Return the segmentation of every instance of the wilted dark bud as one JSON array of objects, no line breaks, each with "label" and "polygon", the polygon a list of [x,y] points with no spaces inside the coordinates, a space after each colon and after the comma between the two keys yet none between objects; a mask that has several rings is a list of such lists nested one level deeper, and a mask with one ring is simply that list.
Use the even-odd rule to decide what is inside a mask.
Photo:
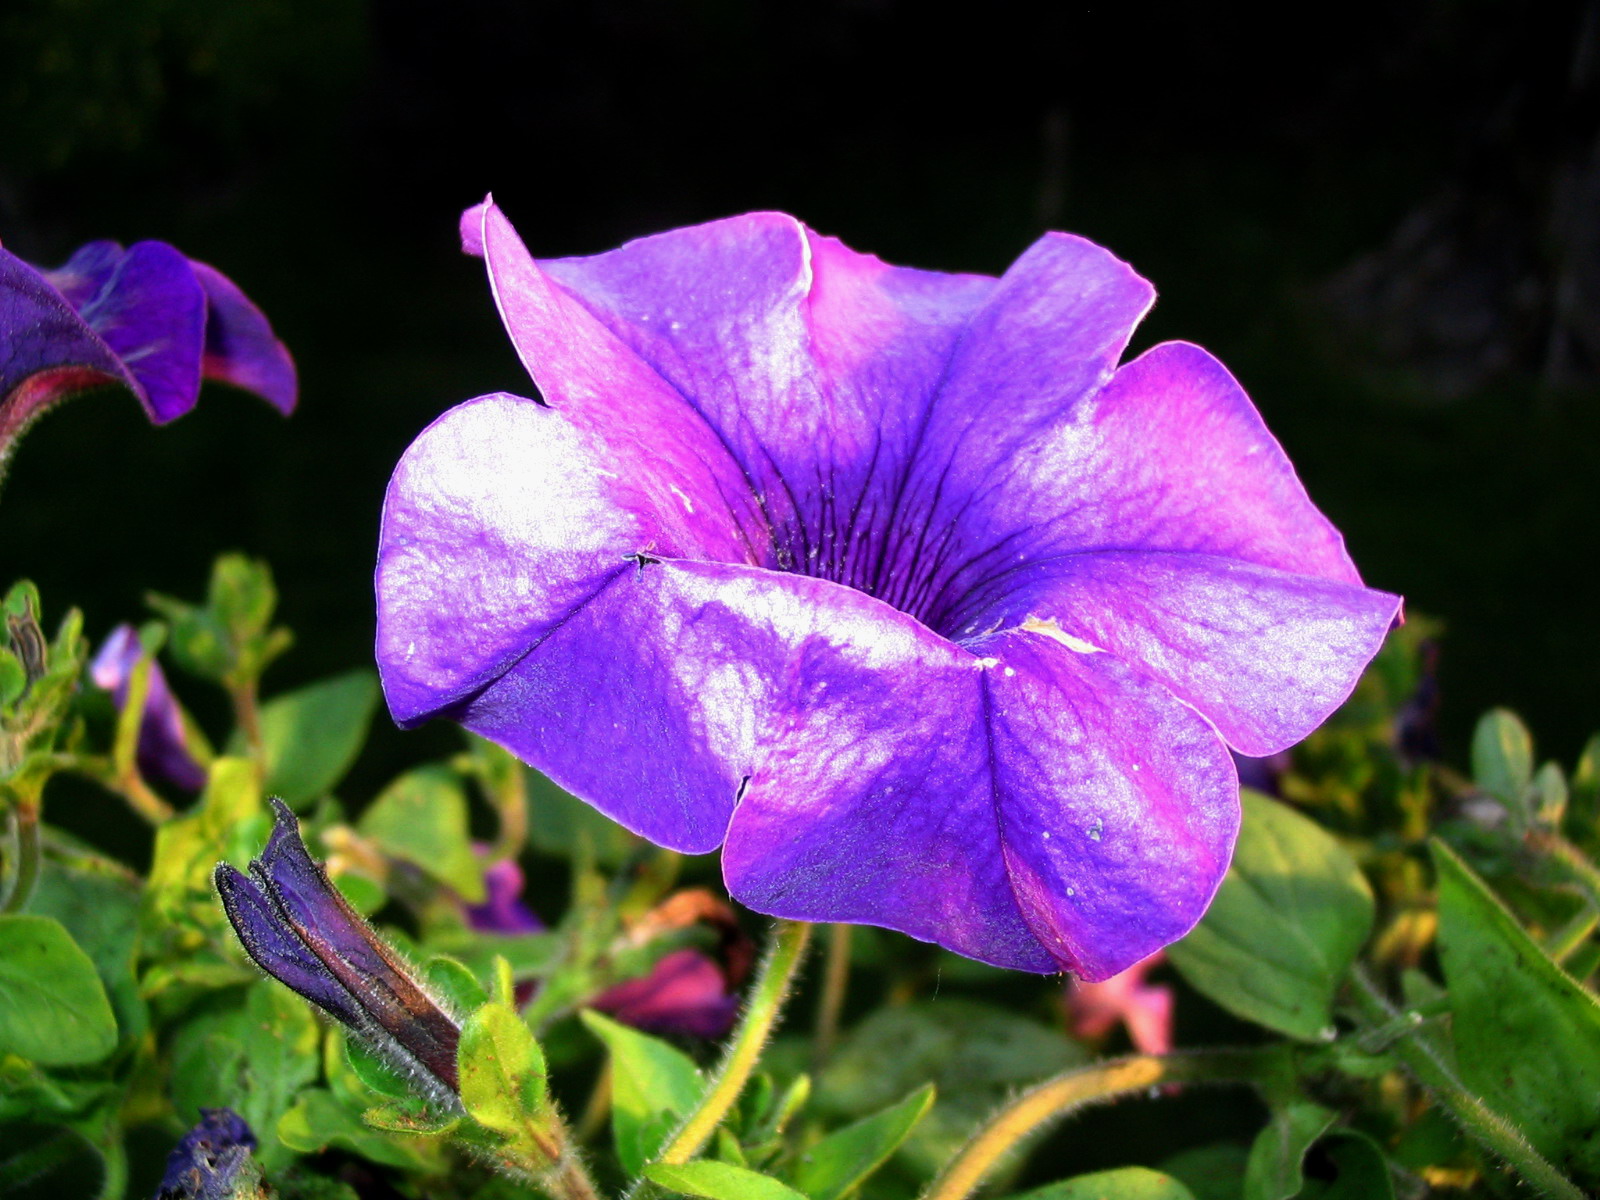
[{"label": "wilted dark bud", "polygon": [[397,1066],[411,1073],[434,1097],[453,1101],[459,1090],[457,1057],[460,1027],[413,979],[404,966],[335,888],[322,867],[311,858],[301,838],[296,818],[284,803],[274,797],[275,828],[261,857],[251,862],[249,876],[220,863],[214,879],[231,924],[248,954],[263,970],[339,1020]]},{"label": "wilted dark bud", "polygon": [[165,1174],[155,1194],[155,1200],[251,1200],[263,1196],[260,1173],[251,1156],[258,1143],[247,1123],[229,1108],[201,1109],[201,1122],[183,1137],[168,1158]]}]

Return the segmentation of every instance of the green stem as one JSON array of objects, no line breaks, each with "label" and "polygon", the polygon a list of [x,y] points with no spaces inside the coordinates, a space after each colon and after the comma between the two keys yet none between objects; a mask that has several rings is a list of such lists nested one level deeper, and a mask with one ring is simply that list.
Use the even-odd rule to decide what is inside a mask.
[{"label": "green stem", "polygon": [[38,878],[41,852],[37,804],[25,803],[16,806],[12,811],[16,850],[14,873],[0,910],[7,913],[23,910],[31,899]]},{"label": "green stem", "polygon": [[[1437,1046],[1421,1032],[1398,1039],[1388,1048],[1420,1085],[1453,1116],[1467,1134],[1514,1169],[1542,1195],[1559,1200],[1583,1200],[1584,1193],[1547,1161],[1509,1120],[1489,1108],[1460,1081]],[[1375,1026],[1388,1025],[1403,1018],[1359,964],[1352,973],[1356,1000],[1364,1019]]]},{"label": "green stem", "polygon": [[1600,912],[1590,905],[1586,905],[1559,929],[1553,932],[1544,943],[1544,948],[1551,958],[1562,963],[1590,938],[1600,924]]},{"label": "green stem", "polygon": [[923,1193],[923,1200],[963,1200],[978,1188],[999,1161],[1021,1141],[1047,1123],[1092,1104],[1103,1103],[1169,1083],[1261,1083],[1281,1078],[1288,1047],[1271,1046],[1260,1049],[1224,1049],[1183,1052],[1164,1056],[1136,1055],[1106,1061],[1058,1075],[1021,1094],[983,1125]]},{"label": "green stem", "polygon": [[744,1088],[779,1017],[805,951],[811,930],[810,923],[780,920],[762,964],[742,1018],[726,1054],[698,1107],[690,1114],[662,1151],[658,1161],[675,1165],[687,1162],[704,1147]]},{"label": "green stem", "polygon": [[831,926],[825,960],[821,995],[819,1000],[813,1047],[813,1069],[819,1071],[831,1056],[836,1043],[849,977],[851,962],[852,925],[837,922]]},{"label": "green stem", "polygon": [[263,741],[260,719],[257,681],[253,678],[239,682],[230,682],[228,690],[234,710],[236,723],[245,741],[249,756],[257,765],[259,770],[264,772]]}]

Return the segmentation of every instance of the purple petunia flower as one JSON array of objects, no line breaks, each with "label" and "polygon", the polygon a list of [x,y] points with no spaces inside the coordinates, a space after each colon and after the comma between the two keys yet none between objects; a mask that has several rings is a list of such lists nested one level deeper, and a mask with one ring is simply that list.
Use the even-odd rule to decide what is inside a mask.
[{"label": "purple petunia flower", "polygon": [[[158,663],[152,659],[136,748],[137,767],[145,779],[164,780],[188,791],[198,791],[206,784],[207,770],[190,750],[181,712]],[[100,647],[90,665],[90,677],[96,686],[111,693],[119,711],[125,706],[133,671],[144,652],[135,628],[126,624],[116,627]]]},{"label": "purple petunia flower", "polygon": [[146,240],[126,249],[108,240],[83,245],[62,268],[44,272],[0,248],[0,457],[26,425],[54,402],[73,392],[110,382],[128,386],[156,424],[169,422],[194,408],[203,378],[224,381],[257,394],[287,415],[296,405],[297,381],[294,363],[264,317],[237,286],[212,267],[189,259],[167,243]]},{"label": "purple petunia flower", "polygon": [[472,215],[497,306],[542,399],[484,395],[440,416],[403,455],[387,493],[378,565],[378,661],[391,713],[406,727],[443,714],[502,744],[633,831],[684,853],[720,847],[729,892],[755,910],[796,919],[876,923],[1000,966],[1104,980],[1186,933],[1205,910],[1228,865],[1240,813],[1229,750],[1269,755],[1305,736],[1346,697],[1399,611],[1398,598],[1368,589],[1236,381],[1198,346],[1168,342],[1117,366],[1154,293],[1127,265],[1080,237],[1047,234],[999,279],[894,268],[778,214],[753,214],[647,238],[592,258],[536,262],[492,202]]},{"label": "purple petunia flower", "polygon": [[470,928],[480,932],[513,935],[543,931],[547,927],[523,901],[524,878],[522,870],[514,859],[504,859],[490,865],[484,872],[485,898],[482,904],[463,903],[462,910]]}]

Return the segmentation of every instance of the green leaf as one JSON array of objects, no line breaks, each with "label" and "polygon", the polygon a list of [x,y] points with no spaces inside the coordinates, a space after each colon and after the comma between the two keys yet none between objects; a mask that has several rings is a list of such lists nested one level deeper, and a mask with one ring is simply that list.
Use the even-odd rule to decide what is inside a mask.
[{"label": "green leaf", "polygon": [[117,1025],[107,994],[90,958],[57,919],[33,914],[0,915],[0,1052],[10,1052],[44,1065],[63,1066],[93,1063],[109,1055],[117,1043]]},{"label": "green leaf", "polygon": [[1332,1028],[1333,997],[1373,926],[1373,895],[1355,862],[1335,838],[1305,816],[1262,794],[1243,792],[1243,823],[1231,868],[1207,914],[1188,936],[1168,949],[1173,964],[1191,985],[1231,1013],[1304,1041],[1325,1039]]},{"label": "green leaf", "polygon": [[266,790],[298,809],[333,789],[349,770],[365,741],[379,697],[378,682],[371,671],[360,668],[276,696],[261,706],[260,715]]},{"label": "green leaf", "polygon": [[1472,775],[1478,786],[1497,799],[1515,815],[1525,815],[1525,794],[1533,776],[1533,748],[1531,736],[1522,721],[1508,709],[1496,708],[1487,713],[1479,720],[1473,735],[1471,747]]},{"label": "green leaf", "polygon": [[47,854],[29,910],[33,913],[58,919],[94,964],[110,999],[122,1038],[138,1038],[149,1024],[147,1008],[133,970],[139,944],[138,921],[141,899],[137,882],[116,865],[87,854],[70,863]]},{"label": "green leaf", "polygon": [[8,707],[19,698],[27,685],[27,674],[19,658],[10,650],[0,645],[0,710]]},{"label": "green leaf", "polygon": [[614,866],[623,862],[639,848],[642,840],[535,771],[525,772],[530,842],[540,852],[557,857],[576,859],[582,846],[599,865]]},{"label": "green leaf", "polygon": [[828,1134],[802,1154],[793,1173],[795,1186],[813,1200],[836,1200],[852,1190],[881,1166],[909,1135],[934,1102],[935,1088],[930,1084],[922,1087],[894,1106]]},{"label": "green leaf", "polygon": [[303,1092],[294,1106],[285,1113],[275,1126],[278,1139],[290,1149],[303,1154],[315,1153],[332,1146],[340,1146],[374,1162],[404,1169],[422,1169],[436,1174],[443,1166],[440,1144],[413,1137],[406,1137],[369,1127],[325,1089],[315,1088]]},{"label": "green leaf", "polygon": [[530,1031],[513,1009],[502,1003],[488,1003],[473,1012],[463,1025],[458,1052],[461,1102],[469,1115],[486,1128],[515,1137],[530,1129],[530,1123],[546,1118],[549,1108],[544,1055]]},{"label": "green leaf", "polygon": [[1334,1172],[1332,1179],[1309,1179],[1298,1195],[1297,1200],[1394,1200],[1393,1180],[1386,1158],[1376,1143],[1366,1135],[1350,1129],[1335,1129],[1324,1136],[1316,1146],[1317,1153]]},{"label": "green leaf", "polygon": [[70,1077],[75,1071],[64,1072],[65,1077],[59,1077],[33,1063],[8,1053],[0,1056],[0,1123],[23,1120],[59,1120],[79,1117],[98,1104],[110,1100],[118,1086],[103,1079],[82,1080]]},{"label": "green leaf", "polygon": [[270,1172],[288,1163],[291,1148],[275,1142],[271,1134],[300,1091],[318,1078],[321,1036],[309,1008],[300,998],[273,981],[262,980],[252,984],[240,1002],[203,1012],[180,1025],[171,1045],[170,1095],[176,1111],[190,1116],[201,1108],[225,1104],[240,1114],[260,1138],[259,1158]]},{"label": "green leaf", "polygon": [[654,1183],[682,1195],[704,1197],[710,1200],[806,1200],[805,1196],[772,1177],[732,1164],[708,1160],[702,1160],[678,1165],[653,1164],[644,1168],[644,1176]]},{"label": "green leaf", "polygon": [[364,1043],[359,1037],[347,1036],[343,1039],[345,1058],[349,1069],[366,1088],[380,1096],[397,1099],[408,1099],[414,1095],[414,1090],[405,1078],[393,1067]]},{"label": "green leaf", "polygon": [[1552,961],[1489,890],[1449,848],[1436,841],[1432,846],[1438,874],[1440,923],[1439,948],[1453,1015],[1453,1036],[1462,1079],[1486,1104],[1519,1126],[1538,1150],[1580,1183],[1600,1184],[1600,1125],[1596,1116],[1600,1085],[1600,1003]]},{"label": "green leaf", "polygon": [[613,1128],[617,1154],[625,1172],[633,1177],[662,1149],[675,1126],[699,1100],[705,1084],[692,1059],[667,1043],[627,1027],[591,1010],[579,1014],[586,1027],[607,1046],[613,1075]]},{"label": "green leaf", "polygon": [[939,1170],[970,1136],[973,1129],[1018,1087],[1089,1061],[1086,1050],[1054,1029],[995,1006],[946,997],[875,1011],[844,1039],[817,1083],[816,1107],[830,1114],[860,1117],[887,1107],[928,1081],[938,1089],[935,1104],[902,1145],[895,1158],[908,1171],[927,1178]]},{"label": "green leaf", "polygon": [[446,1011],[453,1011],[459,1016],[470,1013],[487,1003],[490,997],[479,981],[467,967],[455,959],[440,955],[428,959],[421,971],[422,982],[435,998],[443,1002]]},{"label": "green leaf", "polygon": [[388,854],[411,863],[436,879],[448,885],[467,901],[478,904],[485,897],[482,867],[471,847],[467,796],[457,774],[444,765],[432,764],[403,774],[387,786],[361,817],[357,827]]},{"label": "green leaf", "polygon": [[226,923],[211,883],[217,861],[222,858],[241,866],[260,848],[265,837],[267,818],[254,764],[243,758],[215,758],[200,802],[183,816],[164,822],[157,830],[146,895],[143,931],[152,949],[169,943],[190,948],[203,943],[206,927],[220,932]]},{"label": "green leaf", "polygon": [[1248,1159],[1248,1150],[1232,1142],[1221,1142],[1198,1146],[1168,1157],[1158,1164],[1161,1170],[1182,1182],[1198,1200],[1239,1200],[1240,1186]]},{"label": "green leaf", "polygon": [[1337,1114],[1315,1103],[1296,1100],[1274,1109],[1268,1124],[1257,1137],[1252,1145],[1246,1166],[1243,1193],[1244,1200],[1288,1200],[1299,1193],[1304,1183],[1302,1164],[1308,1150],[1331,1125]]},{"label": "green leaf", "polygon": [[91,1139],[83,1132],[61,1124],[30,1122],[0,1125],[0,1200],[52,1200],[59,1197],[99,1197],[105,1195],[107,1164]]},{"label": "green leaf", "polygon": [[1194,1200],[1193,1193],[1178,1180],[1169,1175],[1142,1167],[1127,1167],[1078,1176],[1015,1195],[1009,1200]]}]

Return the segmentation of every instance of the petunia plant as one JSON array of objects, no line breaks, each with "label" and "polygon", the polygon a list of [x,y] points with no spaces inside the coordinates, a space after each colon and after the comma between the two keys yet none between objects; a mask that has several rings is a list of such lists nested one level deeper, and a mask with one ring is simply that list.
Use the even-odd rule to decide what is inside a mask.
[{"label": "petunia plant", "polygon": [[[1441,626],[1365,585],[1236,382],[1204,350],[1168,343],[1123,360],[1152,292],[1126,265],[1085,240],[1050,234],[998,279],[892,268],[770,213],[650,237],[595,258],[537,261],[491,203],[462,226],[538,394],[484,396],[444,413],[404,454],[383,505],[376,662],[286,689],[273,672],[292,647],[271,570],[246,554],[221,555],[201,599],[151,594],[148,613],[96,630],[24,581],[0,596],[0,1195],[312,1200],[704,1197],[708,1200],[1233,1200],[1593,1195],[1600,1186],[1600,735],[1571,763],[1540,762],[1529,730],[1506,709],[1484,715],[1460,764],[1439,757]],[[140,248],[87,250],[64,272],[16,274],[78,340],[6,334],[13,365],[44,344],[106,347],[103,376],[161,391],[109,314],[118,294],[157,326],[185,308],[129,288],[157,258]],[[376,783],[362,749],[381,702],[405,725],[442,715],[465,727],[457,750]],[[8,377],[7,403],[86,378],[76,362]],[[129,861],[101,846],[101,827],[132,819],[148,831]],[[197,337],[238,328],[219,299]],[[1092,1129],[1063,1120],[1097,1105]]]}]

